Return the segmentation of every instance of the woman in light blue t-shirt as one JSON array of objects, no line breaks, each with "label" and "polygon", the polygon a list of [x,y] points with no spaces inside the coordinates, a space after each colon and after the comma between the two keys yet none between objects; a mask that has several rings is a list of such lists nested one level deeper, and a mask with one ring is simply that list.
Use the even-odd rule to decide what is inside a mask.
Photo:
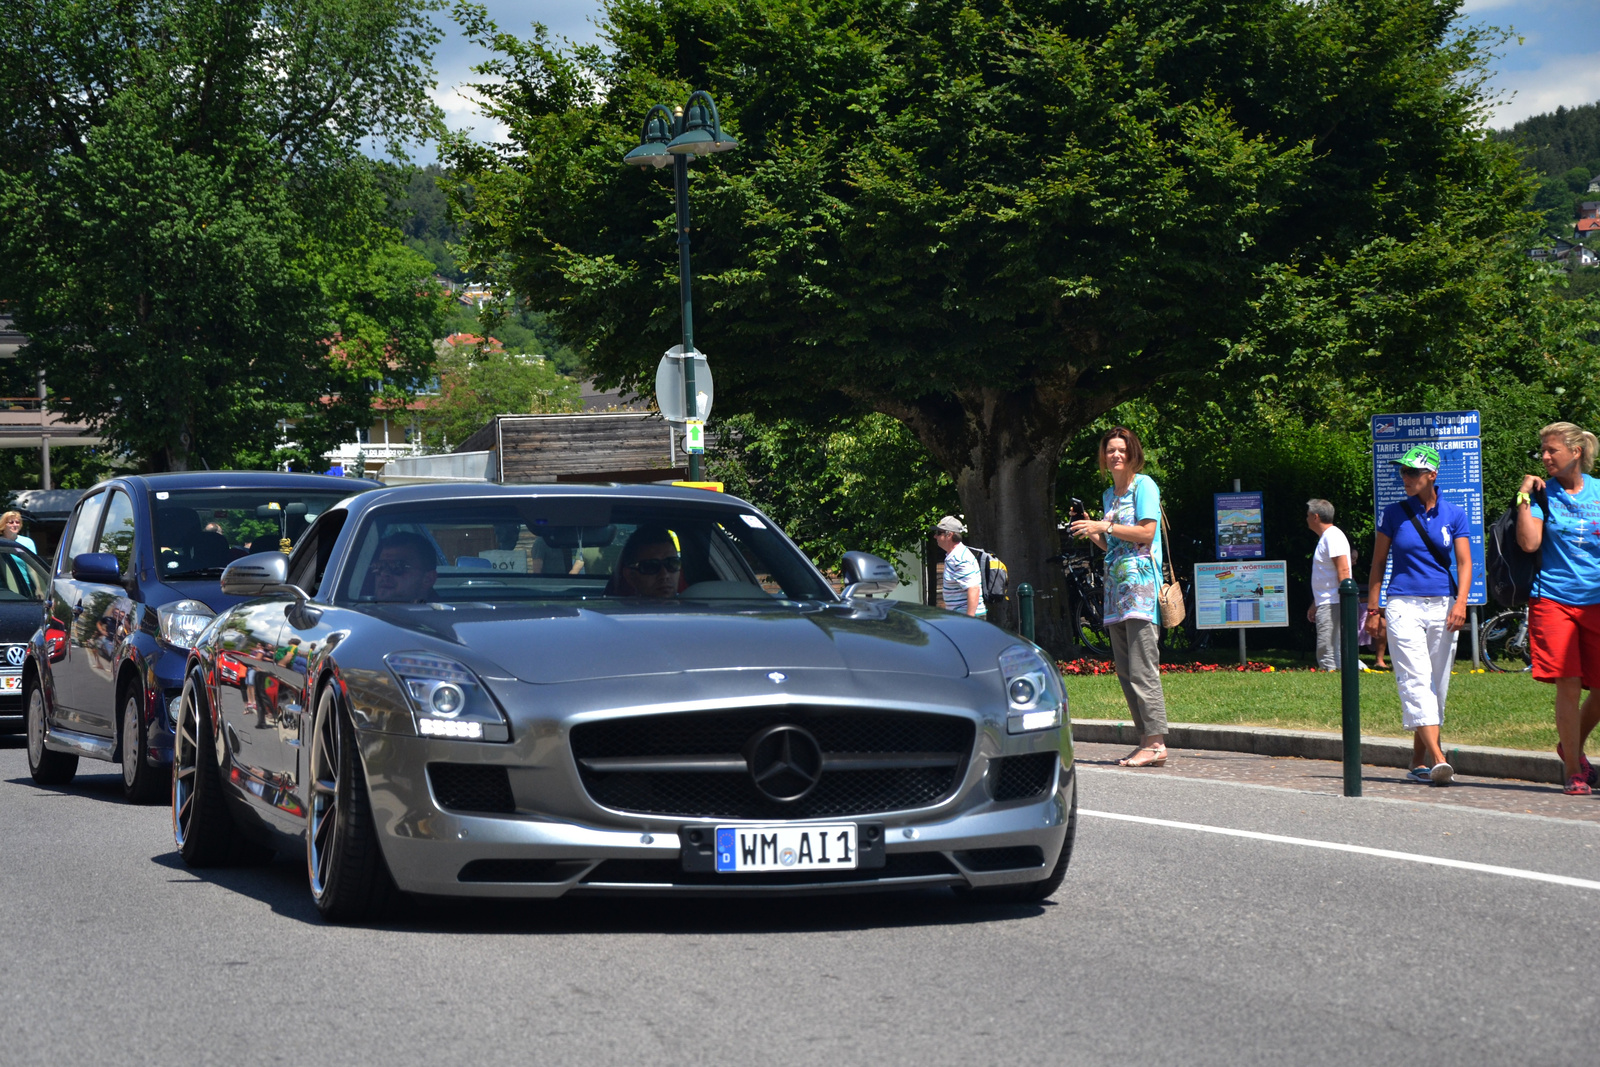
[{"label": "woman in light blue t-shirt", "polygon": [[[1547,477],[1525,476],[1516,499],[1518,545],[1526,552],[1540,552],[1540,567],[1532,589],[1528,612],[1533,678],[1555,684],[1555,717],[1567,795],[1590,795],[1600,779],[1582,751],[1587,738],[1600,720],[1600,587],[1600,485],[1590,474],[1596,459],[1597,437],[1572,424],[1561,422],[1543,427],[1539,454]],[[1579,706],[1583,688],[1591,692]]]},{"label": "woman in light blue t-shirt", "polygon": [[1159,540],[1160,496],[1155,481],[1143,474],[1144,456],[1139,438],[1129,428],[1118,426],[1108,431],[1100,442],[1099,468],[1111,477],[1112,485],[1103,493],[1104,518],[1075,520],[1068,528],[1073,537],[1087,538],[1106,551],[1103,611],[1119,680],[1141,739],[1140,747],[1119,763],[1130,767],[1163,766],[1167,757],[1164,741],[1167,723],[1158,656],[1159,595],[1162,560]]},{"label": "woman in light blue t-shirt", "polygon": [[38,551],[34,541],[30,538],[21,534],[23,520],[20,512],[13,510],[0,515],[0,539],[13,541],[25,547],[36,555]]}]

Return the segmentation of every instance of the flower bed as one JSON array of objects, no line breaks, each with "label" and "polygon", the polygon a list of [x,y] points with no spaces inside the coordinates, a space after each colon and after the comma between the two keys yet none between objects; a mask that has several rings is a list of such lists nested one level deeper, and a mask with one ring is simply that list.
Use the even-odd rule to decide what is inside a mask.
[{"label": "flower bed", "polygon": [[[1280,669],[1272,665],[1249,660],[1245,665],[1190,662],[1162,663],[1158,666],[1162,673],[1258,672],[1265,673],[1278,673]],[[1058,661],[1058,667],[1063,675],[1074,676],[1116,674],[1115,662],[1087,657],[1081,657],[1070,661]]]}]

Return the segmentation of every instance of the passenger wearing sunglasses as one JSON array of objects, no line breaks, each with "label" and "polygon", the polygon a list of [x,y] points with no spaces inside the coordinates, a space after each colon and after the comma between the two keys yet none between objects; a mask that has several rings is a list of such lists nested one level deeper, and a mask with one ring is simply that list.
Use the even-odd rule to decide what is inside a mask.
[{"label": "passenger wearing sunglasses", "polygon": [[437,578],[436,553],[427,540],[415,533],[398,533],[385,538],[380,544],[377,557],[372,564],[374,598],[379,601],[416,603],[428,599]]},{"label": "passenger wearing sunglasses", "polygon": [[674,597],[678,591],[682,562],[678,546],[666,528],[657,526],[643,526],[634,531],[624,546],[613,582],[616,595],[664,599]]}]

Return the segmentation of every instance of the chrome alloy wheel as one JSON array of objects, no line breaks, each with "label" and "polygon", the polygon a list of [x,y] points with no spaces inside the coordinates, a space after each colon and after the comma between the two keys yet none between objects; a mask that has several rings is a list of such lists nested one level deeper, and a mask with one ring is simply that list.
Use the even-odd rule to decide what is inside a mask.
[{"label": "chrome alloy wheel", "polygon": [[30,688],[26,714],[27,748],[31,767],[39,767],[44,759],[45,710],[43,693],[41,685],[35,684]]},{"label": "chrome alloy wheel", "polygon": [[173,828],[176,845],[181,849],[189,838],[194,811],[194,799],[199,757],[199,708],[191,687],[185,687],[181,701],[179,718],[174,744],[172,791]]},{"label": "chrome alloy wheel", "polygon": [[310,775],[312,782],[307,839],[308,872],[314,897],[321,899],[329,887],[334,859],[337,852],[340,817],[339,802],[341,747],[339,708],[330,688],[325,689],[317,708],[309,762]]},{"label": "chrome alloy wheel", "polygon": [[140,741],[140,717],[142,709],[137,694],[130,693],[125,702],[122,717],[122,727],[121,762],[125,788],[132,790],[140,771],[141,746]]}]

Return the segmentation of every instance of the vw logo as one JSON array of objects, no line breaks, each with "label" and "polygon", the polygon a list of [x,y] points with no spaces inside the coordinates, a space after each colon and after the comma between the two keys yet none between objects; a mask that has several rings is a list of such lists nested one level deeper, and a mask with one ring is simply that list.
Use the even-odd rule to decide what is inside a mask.
[{"label": "vw logo", "polygon": [[795,725],[782,724],[769,727],[754,734],[745,746],[744,753],[753,783],[760,792],[772,800],[782,803],[798,801],[811,792],[820,778],[823,760],[820,745],[809,732]]},{"label": "vw logo", "polygon": [[9,665],[13,667],[19,667],[24,664],[26,657],[26,647],[22,645],[12,645],[6,649],[6,658]]}]

